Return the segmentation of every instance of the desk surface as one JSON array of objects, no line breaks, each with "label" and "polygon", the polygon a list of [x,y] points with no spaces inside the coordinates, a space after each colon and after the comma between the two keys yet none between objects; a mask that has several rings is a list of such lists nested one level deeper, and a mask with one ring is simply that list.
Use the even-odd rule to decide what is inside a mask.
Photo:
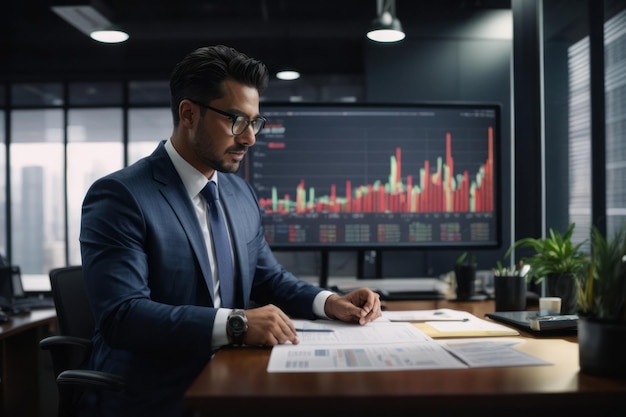
[{"label": "desk surface", "polygon": [[[255,348],[225,349],[217,353],[187,392],[185,402],[188,409],[195,411],[197,416],[216,410],[229,410],[234,415],[268,409],[272,414],[293,415],[299,411],[318,412],[328,415],[381,416],[418,415],[422,411],[428,411],[428,415],[452,415],[457,412],[467,416],[473,411],[483,416],[506,413],[507,417],[513,415],[546,415],[565,410],[588,411],[623,414],[626,401],[626,382],[579,374],[577,342],[556,338],[537,338],[522,334],[521,350],[549,361],[555,365],[543,366],[378,372],[284,373],[268,373],[266,369],[271,352],[271,348]],[[493,310],[493,302],[456,303],[444,301],[418,302],[389,302],[389,310],[451,308],[468,311],[480,317]]]},{"label": "desk surface", "polygon": [[9,321],[0,325],[0,340],[28,330],[50,324],[51,325],[56,323],[56,310],[53,308],[50,309],[34,310],[29,313],[11,316]]}]

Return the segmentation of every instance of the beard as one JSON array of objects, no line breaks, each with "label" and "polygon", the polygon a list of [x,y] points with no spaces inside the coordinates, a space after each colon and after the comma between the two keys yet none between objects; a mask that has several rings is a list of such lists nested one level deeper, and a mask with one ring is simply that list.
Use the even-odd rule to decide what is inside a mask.
[{"label": "beard", "polygon": [[224,173],[236,173],[240,169],[241,163],[240,161],[227,161],[223,159],[213,159],[205,161],[202,161],[215,170]]},{"label": "beard", "polygon": [[225,173],[236,173],[241,167],[241,161],[236,161],[230,156],[230,152],[236,152],[247,151],[247,146],[235,145],[226,149],[221,148],[215,145],[220,139],[213,138],[204,131],[198,131],[196,135],[192,139],[192,149],[196,157],[202,165],[217,171]]}]

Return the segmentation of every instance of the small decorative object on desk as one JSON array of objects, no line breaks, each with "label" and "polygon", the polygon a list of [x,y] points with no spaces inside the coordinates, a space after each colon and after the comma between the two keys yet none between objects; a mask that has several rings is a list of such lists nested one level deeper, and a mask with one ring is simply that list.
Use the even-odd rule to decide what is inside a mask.
[{"label": "small decorative object on desk", "polygon": [[539,300],[539,307],[540,315],[549,315],[560,314],[561,310],[561,301],[560,297],[541,297]]}]

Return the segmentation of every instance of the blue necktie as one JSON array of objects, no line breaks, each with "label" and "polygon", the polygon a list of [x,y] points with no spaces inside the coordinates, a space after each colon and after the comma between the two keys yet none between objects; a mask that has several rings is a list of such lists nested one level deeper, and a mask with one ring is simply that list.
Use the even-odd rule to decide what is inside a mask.
[{"label": "blue necktie", "polygon": [[230,308],[235,307],[234,275],[232,258],[227,229],[222,215],[220,215],[219,200],[217,192],[217,186],[213,181],[209,181],[200,192],[207,201],[209,208],[209,218],[212,238],[215,255],[221,303],[221,307]]}]

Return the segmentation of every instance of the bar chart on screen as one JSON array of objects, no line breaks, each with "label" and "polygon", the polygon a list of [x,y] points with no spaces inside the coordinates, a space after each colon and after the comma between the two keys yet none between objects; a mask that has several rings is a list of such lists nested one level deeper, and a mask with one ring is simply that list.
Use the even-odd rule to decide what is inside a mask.
[{"label": "bar chart on screen", "polygon": [[281,108],[268,111],[268,126],[259,134],[248,165],[247,175],[257,194],[264,216],[266,239],[273,246],[307,246],[325,245],[348,246],[434,246],[495,245],[498,240],[498,113],[495,108],[433,107],[303,107],[290,110]]}]

